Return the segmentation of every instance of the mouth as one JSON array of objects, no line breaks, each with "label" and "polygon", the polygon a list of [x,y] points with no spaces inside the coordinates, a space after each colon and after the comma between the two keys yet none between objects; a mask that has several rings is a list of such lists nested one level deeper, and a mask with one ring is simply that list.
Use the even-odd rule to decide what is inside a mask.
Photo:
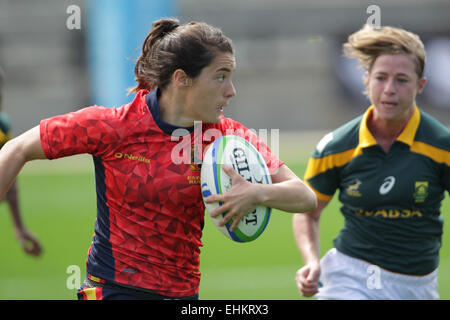
[{"label": "mouth", "polygon": [[227,103],[222,103],[224,104],[220,104],[217,106],[217,110],[221,112],[223,112],[223,109],[229,104]]},{"label": "mouth", "polygon": [[395,107],[399,104],[397,102],[391,101],[381,101],[381,103],[384,107],[391,108]]}]

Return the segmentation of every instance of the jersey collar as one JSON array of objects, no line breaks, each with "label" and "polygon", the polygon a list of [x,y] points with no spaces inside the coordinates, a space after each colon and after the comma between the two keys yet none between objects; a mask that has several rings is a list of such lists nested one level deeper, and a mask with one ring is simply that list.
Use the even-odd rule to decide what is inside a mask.
[{"label": "jersey collar", "polygon": [[[417,131],[420,121],[420,114],[419,110],[417,106],[415,106],[413,114],[409,120],[406,126],[396,140],[397,141],[404,143],[410,146],[413,144],[415,135]],[[374,107],[372,104],[363,115],[359,131],[359,147],[362,148],[371,147],[369,146],[377,145],[377,141],[373,136],[367,126],[367,121],[373,112]]]}]

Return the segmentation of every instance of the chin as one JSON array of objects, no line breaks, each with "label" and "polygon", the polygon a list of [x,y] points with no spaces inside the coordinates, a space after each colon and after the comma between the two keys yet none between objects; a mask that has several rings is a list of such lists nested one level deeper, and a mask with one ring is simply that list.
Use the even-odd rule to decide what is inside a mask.
[{"label": "chin", "polygon": [[209,122],[215,124],[219,123],[223,116],[223,115],[221,112],[220,114],[215,117],[216,118],[211,118]]}]

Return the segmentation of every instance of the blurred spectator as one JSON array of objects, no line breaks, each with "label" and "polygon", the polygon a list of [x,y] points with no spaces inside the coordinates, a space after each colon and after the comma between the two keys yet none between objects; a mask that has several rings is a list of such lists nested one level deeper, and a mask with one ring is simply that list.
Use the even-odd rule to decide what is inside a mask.
[{"label": "blurred spectator", "polygon": [[[16,236],[25,253],[35,256],[39,256],[42,251],[41,245],[35,236],[30,233],[25,227],[21,218],[21,214],[18,201],[17,182],[14,182],[5,196],[8,203],[13,220]],[[5,80],[5,76],[3,71],[0,67],[0,150],[6,142],[11,138],[11,128],[9,118],[2,108],[3,96],[3,92]]]}]

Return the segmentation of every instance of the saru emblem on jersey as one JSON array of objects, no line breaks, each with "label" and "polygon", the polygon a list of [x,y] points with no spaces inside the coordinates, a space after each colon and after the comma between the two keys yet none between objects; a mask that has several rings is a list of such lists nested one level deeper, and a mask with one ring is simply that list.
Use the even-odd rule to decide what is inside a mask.
[{"label": "saru emblem on jersey", "polygon": [[359,188],[362,183],[358,178],[356,181],[356,182],[350,185],[346,188],[346,193],[351,196],[357,197],[361,197],[362,195],[360,191],[359,192]]},{"label": "saru emblem on jersey", "polygon": [[428,195],[428,181],[416,181],[415,184],[415,191],[413,195],[414,196],[414,200],[417,204],[418,203],[424,202]]}]

